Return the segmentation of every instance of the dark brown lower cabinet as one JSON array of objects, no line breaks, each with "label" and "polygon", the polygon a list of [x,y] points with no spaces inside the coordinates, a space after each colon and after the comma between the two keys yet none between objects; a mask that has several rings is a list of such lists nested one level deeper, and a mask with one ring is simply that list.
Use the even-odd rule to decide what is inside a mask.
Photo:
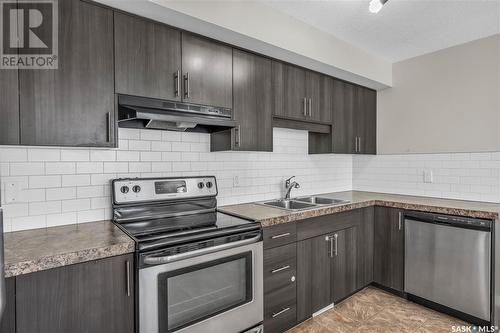
[{"label": "dark brown lower cabinet", "polygon": [[134,327],[133,254],[128,254],[80,264],[72,265],[40,272],[18,276],[16,280],[16,324],[18,333],[30,332],[47,333],[66,333],[70,332],[87,333],[103,332],[110,333],[134,333]]},{"label": "dark brown lower cabinet", "polygon": [[402,210],[398,209],[381,207],[375,207],[374,232],[374,266],[373,270],[374,274],[373,280],[379,284],[397,291],[403,291],[404,283],[404,222],[402,218]]},{"label": "dark brown lower cabinet", "polygon": [[352,227],[338,231],[334,234],[333,245],[333,250],[331,255],[332,259],[331,268],[332,266],[332,280],[333,284],[332,291],[332,301],[335,302],[342,300],[356,291],[357,287],[356,283],[357,271],[357,227]]},{"label": "dark brown lower cabinet", "polygon": [[[290,244],[264,250],[264,329],[266,333],[276,333],[283,332],[292,327],[296,324],[296,255],[297,245],[295,242]],[[264,243],[273,244],[265,241],[264,239]]]},{"label": "dark brown lower cabinet", "polygon": [[0,333],[11,333],[15,332],[16,320],[16,316],[15,283],[15,277],[11,277],[6,279],[6,306],[1,319],[0,324]]}]

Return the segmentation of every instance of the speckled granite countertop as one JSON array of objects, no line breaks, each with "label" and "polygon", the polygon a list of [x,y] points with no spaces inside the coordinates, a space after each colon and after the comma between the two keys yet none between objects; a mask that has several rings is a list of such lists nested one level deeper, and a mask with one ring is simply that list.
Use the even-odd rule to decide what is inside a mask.
[{"label": "speckled granite countertop", "polygon": [[341,192],[316,195],[332,198],[349,200],[349,203],[335,206],[325,206],[299,211],[289,211],[277,208],[250,203],[246,204],[232,205],[219,207],[219,211],[249,219],[261,222],[264,227],[324,215],[366,207],[374,205],[404,209],[473,217],[493,219],[498,219],[500,215],[500,204],[482,202],[442,199],[437,198],[391,194],[356,191]]},{"label": "speckled granite countertop", "polygon": [[133,241],[111,222],[107,221],[89,223],[6,233],[4,234],[5,248],[5,276],[10,277],[58,267],[134,252],[136,246]]}]

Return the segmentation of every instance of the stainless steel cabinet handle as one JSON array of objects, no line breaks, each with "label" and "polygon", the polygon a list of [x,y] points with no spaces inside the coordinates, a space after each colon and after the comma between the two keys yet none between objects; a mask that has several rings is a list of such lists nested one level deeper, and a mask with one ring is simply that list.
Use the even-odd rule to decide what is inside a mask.
[{"label": "stainless steel cabinet handle", "polygon": [[127,260],[126,263],[126,293],[129,298],[131,295],[131,289],[130,272],[130,261]]},{"label": "stainless steel cabinet handle", "polygon": [[399,230],[402,230],[402,212],[397,213],[399,214],[398,227]]},{"label": "stainless steel cabinet handle", "polygon": [[290,310],[290,308],[288,307],[286,308],[285,308],[277,312],[272,314],[272,318],[274,318]]},{"label": "stainless steel cabinet handle", "polygon": [[184,76],[184,96],[185,98],[189,98],[190,96],[189,76],[189,73],[186,73]]},{"label": "stainless steel cabinet handle", "polygon": [[355,137],[355,153],[359,152],[358,151],[358,137]]},{"label": "stainless steel cabinet handle", "polygon": [[306,118],[307,116],[307,98],[304,97],[303,100],[303,113]]},{"label": "stainless steel cabinet handle", "polygon": [[290,265],[288,265],[272,270],[271,273],[273,274],[286,270],[290,268]]},{"label": "stainless steel cabinet handle", "polygon": [[334,249],[333,240],[333,236],[326,236],[325,239],[325,241],[328,241],[330,246],[329,253],[329,257],[332,258],[333,258]]},{"label": "stainless steel cabinet handle", "polygon": [[361,145],[361,137],[358,137],[358,152],[362,153],[360,152],[362,152]]},{"label": "stainless steel cabinet handle", "polygon": [[283,237],[290,236],[290,233],[282,233],[284,234],[280,234],[272,236],[271,239],[278,239]]},{"label": "stainless steel cabinet handle", "polygon": [[111,113],[109,112],[107,112],[106,117],[107,127],[106,142],[110,142],[111,140],[112,133],[111,132]]},{"label": "stainless steel cabinet handle", "polygon": [[312,100],[313,99],[309,98],[309,116],[312,117]]},{"label": "stainless steel cabinet handle", "polygon": [[180,81],[180,72],[178,69],[174,74],[174,93],[175,97],[179,97]]},{"label": "stainless steel cabinet handle", "polygon": [[333,238],[334,240],[335,245],[334,248],[334,253],[336,257],[338,254],[338,234],[334,234]]},{"label": "stainless steel cabinet handle", "polygon": [[241,127],[239,124],[235,129],[235,145],[238,147],[242,146],[241,145]]}]

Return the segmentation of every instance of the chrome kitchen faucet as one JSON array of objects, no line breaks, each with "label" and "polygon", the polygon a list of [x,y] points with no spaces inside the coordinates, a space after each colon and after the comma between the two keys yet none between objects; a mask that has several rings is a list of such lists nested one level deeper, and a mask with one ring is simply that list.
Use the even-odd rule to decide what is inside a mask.
[{"label": "chrome kitchen faucet", "polygon": [[290,198],[290,193],[293,188],[300,188],[300,184],[294,181],[292,182],[291,180],[296,177],[295,176],[291,176],[293,177],[288,178],[285,182],[286,193],[284,198],[285,200],[289,200]]}]

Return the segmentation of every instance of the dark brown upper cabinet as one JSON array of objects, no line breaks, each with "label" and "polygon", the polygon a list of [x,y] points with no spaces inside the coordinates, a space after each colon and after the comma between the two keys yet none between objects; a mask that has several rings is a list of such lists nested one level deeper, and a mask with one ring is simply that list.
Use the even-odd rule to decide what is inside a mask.
[{"label": "dark brown upper cabinet", "polygon": [[115,84],[117,93],[138,96],[181,101],[181,32],[165,25],[134,16],[115,12],[114,22],[115,42]]},{"label": "dark brown upper cabinet", "polygon": [[16,325],[18,333],[39,332],[95,332],[118,333],[134,333],[134,306],[133,255],[129,254],[80,264],[66,266],[16,277]]},{"label": "dark brown upper cabinet", "polygon": [[376,91],[366,88],[335,80],[333,87],[333,108],[332,131],[332,152],[346,154],[376,154]]},{"label": "dark brown upper cabinet", "polygon": [[399,291],[403,291],[404,277],[404,222],[402,216],[402,210],[392,208],[378,207],[375,207],[374,234],[374,247],[373,278],[375,282],[389,288]]},{"label": "dark brown upper cabinet", "polygon": [[316,72],[306,71],[306,85],[307,107],[308,120],[331,124],[332,116],[332,105],[333,83],[333,79],[325,75]]},{"label": "dark brown upper cabinet", "polygon": [[34,145],[85,146],[96,146],[111,147],[116,145],[115,134],[114,84],[113,45],[113,14],[112,10],[78,0],[58,1],[58,69],[48,70],[35,70],[27,69],[19,70],[21,137],[21,144]]},{"label": "dark brown upper cabinet", "polygon": [[182,76],[183,92],[182,97],[185,102],[221,107],[232,108],[232,82],[233,78],[232,63],[232,48],[205,38],[199,37],[186,32],[182,32]]},{"label": "dark brown upper cabinet", "polygon": [[0,69],[0,113],[2,120],[0,123],[0,144],[7,145],[12,145],[19,144],[20,138],[19,109],[18,71],[17,69]]},{"label": "dark brown upper cabinet", "polygon": [[356,98],[354,120],[358,145],[357,153],[364,154],[376,154],[376,95],[377,95],[376,91],[363,87],[358,86],[356,89]]},{"label": "dark brown upper cabinet", "polygon": [[282,63],[274,61],[273,64],[273,86],[275,97],[275,103],[274,114],[275,116],[293,120],[317,122],[331,124],[332,96],[332,79],[319,73],[311,71],[292,65]]},{"label": "dark brown upper cabinet", "polygon": [[349,154],[356,153],[356,142],[354,126],[355,122],[354,118],[355,106],[355,94],[356,88],[355,86],[341,81],[335,80],[333,86],[333,90],[332,139],[332,152],[334,153]]},{"label": "dark brown upper cabinet", "polygon": [[230,131],[213,133],[211,143],[211,151],[229,150],[252,151],[273,151],[273,143],[272,113],[273,103],[271,76],[272,70],[271,60],[263,57],[246,52],[234,49],[233,52],[233,118],[239,123],[238,127]]}]

